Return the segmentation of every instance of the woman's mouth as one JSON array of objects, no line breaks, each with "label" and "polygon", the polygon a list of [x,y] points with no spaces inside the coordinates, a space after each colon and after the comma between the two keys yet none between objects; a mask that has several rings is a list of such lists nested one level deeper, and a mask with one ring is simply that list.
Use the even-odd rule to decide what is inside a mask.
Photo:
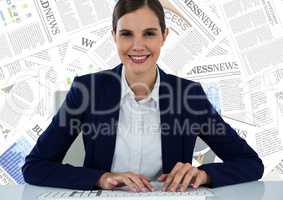
[{"label": "woman's mouth", "polygon": [[141,64],[145,62],[146,62],[147,58],[151,55],[129,55],[130,58],[133,63],[137,64]]}]

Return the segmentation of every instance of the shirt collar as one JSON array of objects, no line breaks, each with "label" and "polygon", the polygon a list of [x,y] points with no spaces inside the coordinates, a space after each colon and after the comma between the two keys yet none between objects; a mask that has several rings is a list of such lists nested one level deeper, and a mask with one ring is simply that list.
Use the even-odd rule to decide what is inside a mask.
[{"label": "shirt collar", "polygon": [[[155,103],[157,109],[159,105],[159,93],[160,77],[159,70],[157,66],[157,77],[153,88],[150,94],[144,99],[139,101],[141,103],[149,101],[151,99],[153,99]],[[128,95],[129,95],[133,98],[135,97],[134,93],[129,86],[126,80],[125,74],[125,70],[123,65],[122,69],[121,78],[121,101]]]}]

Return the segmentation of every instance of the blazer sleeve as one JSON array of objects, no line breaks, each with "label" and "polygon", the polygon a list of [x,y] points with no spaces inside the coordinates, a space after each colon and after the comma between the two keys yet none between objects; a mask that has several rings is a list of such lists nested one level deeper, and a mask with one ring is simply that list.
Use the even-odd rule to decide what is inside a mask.
[{"label": "blazer sleeve", "polygon": [[[62,161],[67,151],[75,139],[78,135],[80,131],[79,125],[82,123],[87,104],[83,99],[83,95],[86,90],[85,86],[77,80],[80,78],[75,77],[72,85],[62,105],[57,113],[53,118],[52,121],[44,132],[39,137],[36,144],[29,154],[25,159],[25,163],[22,168],[23,177],[27,183],[41,186],[60,187],[65,188],[87,190],[96,189],[96,184],[100,177],[106,171],[97,170],[84,167],[77,167],[67,164],[62,164]],[[71,124],[76,124],[75,129]]]},{"label": "blazer sleeve", "polygon": [[[199,136],[213,151],[220,159],[222,159],[223,163],[214,163],[204,164],[197,168],[204,170],[211,178],[212,182],[209,186],[212,187],[216,187],[240,183],[249,181],[253,181],[261,178],[263,174],[264,168],[263,164],[261,160],[258,156],[256,152],[249,146],[245,140],[240,137],[237,133],[230,125],[225,122],[213,107],[209,101],[204,91],[200,85],[199,85],[196,93],[198,94],[200,98],[197,98],[198,100],[195,105],[201,111],[205,111],[205,114],[200,114],[201,123],[205,123],[209,126],[203,126],[206,127],[211,127],[201,130]],[[214,130],[213,126],[216,127]]]}]

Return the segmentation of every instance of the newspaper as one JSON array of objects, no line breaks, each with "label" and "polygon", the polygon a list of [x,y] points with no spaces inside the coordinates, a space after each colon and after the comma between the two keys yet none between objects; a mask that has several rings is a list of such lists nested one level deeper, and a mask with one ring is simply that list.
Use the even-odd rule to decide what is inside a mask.
[{"label": "newspaper", "polygon": [[[2,74],[0,82],[1,86],[0,95],[1,95],[0,108],[1,113],[7,113],[0,116],[0,144],[11,144],[7,141],[16,141],[12,138],[21,135],[14,130],[20,127],[22,132],[28,135],[35,142],[50,122],[56,110],[55,106],[57,102],[56,96],[60,91],[64,91],[64,95],[71,85],[74,76],[94,72],[87,67],[83,67],[82,63],[77,64],[82,67],[80,71],[74,71],[74,59],[82,58],[82,51],[87,57],[87,51],[100,39],[105,35],[105,32],[109,31],[109,23],[97,23],[96,28],[91,30],[89,33],[83,34],[79,37],[75,35],[74,37],[55,46],[39,52],[10,64],[0,66],[0,70]],[[84,66],[99,66],[92,61],[94,60],[89,60],[89,65]],[[1,145],[0,152],[6,148]],[[86,58],[80,61],[87,62]],[[64,99],[65,96],[59,98]],[[59,75],[64,73],[64,76]]]},{"label": "newspaper", "polygon": [[24,0],[20,1],[0,1],[0,26],[4,28],[0,28],[0,43],[1,49],[0,60],[2,64],[10,63],[18,59],[26,57],[39,51],[40,49],[43,50],[51,46],[69,38],[91,27],[99,22],[102,22],[111,18],[111,12],[108,10],[112,10],[115,2],[110,0],[106,0],[102,1],[98,4],[91,0],[82,1],[70,0],[61,0],[53,1],[47,0],[43,1],[33,0]]},{"label": "newspaper", "polygon": [[[201,6],[197,1],[189,1],[191,2],[180,0],[171,0],[169,1],[174,9],[175,10],[171,9],[171,12],[174,12],[182,21],[186,21],[190,26],[186,25],[186,30],[182,31],[182,34],[178,34],[178,40],[169,48],[164,50],[164,52],[161,56],[162,64],[167,67],[171,69],[174,74],[178,73],[182,68],[187,68],[191,63],[199,58],[203,54],[208,54],[212,49],[217,47],[223,51],[227,51],[221,47],[216,45],[222,42],[220,41],[224,42],[225,34],[221,27],[223,26],[221,22],[205,5],[205,4]],[[206,18],[203,21],[202,18]]]},{"label": "newspaper", "polygon": [[34,142],[31,142],[27,137],[23,136],[22,136],[12,145],[3,153],[0,156],[0,182],[1,182],[6,185],[15,183],[19,184],[23,184],[24,182],[23,176],[21,172],[21,168],[24,162],[25,157],[30,151],[30,150],[34,144]]},{"label": "newspaper", "polygon": [[283,144],[282,123],[283,119],[280,107],[282,103],[282,98],[281,94],[283,90],[282,81],[282,76],[281,76],[283,68],[281,67],[270,67],[252,76],[243,83],[245,86],[244,90],[245,92],[245,100],[248,112],[252,114],[252,122],[257,125],[260,129],[256,134],[256,149],[259,155],[262,159],[265,165],[265,175],[269,172],[279,163],[283,156]]},{"label": "newspaper", "polygon": [[[256,130],[256,125],[252,123],[250,114],[246,110],[244,99],[243,88],[240,83],[242,82],[242,75],[240,69],[240,65],[237,59],[233,56],[214,56],[212,57],[204,57],[193,63],[191,69],[187,69],[180,73],[185,78],[199,82],[200,82],[206,93],[209,100],[220,115],[237,131],[238,135],[245,139],[251,146],[255,147],[255,141],[254,134]],[[207,163],[216,162],[222,162],[210,149],[207,145],[202,143],[201,141],[197,141],[196,146],[194,151],[193,164],[197,166]]]},{"label": "newspaper", "polygon": [[[210,101],[218,112],[257,153],[263,160],[265,167],[264,178],[282,174],[283,116],[283,62],[282,58],[283,36],[283,0],[278,0],[160,0],[164,8],[166,24],[169,29],[169,34],[161,52],[158,64],[165,72],[196,81],[201,83]],[[32,144],[35,142],[51,121],[52,117],[60,105],[70,87],[75,76],[112,68],[121,62],[118,55],[115,43],[111,34],[111,18],[112,10],[116,0],[95,1],[91,0],[80,1],[72,0],[43,1],[35,0],[23,0],[19,1],[0,1],[0,156],[4,155],[22,136]],[[202,140],[197,140],[193,156],[193,165],[198,166],[202,164],[221,161]],[[19,168],[12,172],[3,167],[7,163],[2,163],[0,167],[0,184],[14,184],[20,181],[14,178]],[[18,156],[15,161],[20,163],[22,158]]]},{"label": "newspaper", "polygon": [[16,183],[10,175],[0,166],[0,185],[12,185],[16,184]]},{"label": "newspaper", "polygon": [[217,40],[219,38],[224,34],[221,26],[223,26],[221,21],[211,12],[211,10],[206,7],[203,6],[206,4],[200,4],[199,0],[171,0],[178,9],[184,13],[187,18],[198,30],[203,36],[206,40],[211,41]]},{"label": "newspaper", "polygon": [[283,179],[283,160],[281,160],[281,161],[275,168],[275,170],[279,176],[282,181]]},{"label": "newspaper", "polygon": [[236,53],[239,57],[243,67],[241,70],[247,75],[253,74],[267,67],[279,65],[283,63],[282,55],[283,43],[283,33],[282,18],[282,4],[279,0],[275,1],[271,0],[254,0],[250,1],[242,0],[222,0],[216,2],[218,5],[221,13],[226,24],[233,48]]},{"label": "newspaper", "polygon": [[214,106],[216,110],[224,116],[234,118],[243,121],[249,121],[248,118],[245,107],[243,96],[243,89],[239,83],[241,83],[242,79],[239,62],[232,56],[215,56],[211,58],[204,57],[200,59],[191,65],[191,69],[182,71],[184,78],[200,82],[202,85],[210,101]]},{"label": "newspaper", "polygon": [[[97,55],[89,54],[95,49],[99,49],[99,45],[106,48],[107,42],[103,43],[102,41],[109,40],[113,39],[109,37],[111,32],[111,26],[109,26],[110,22],[106,22],[97,25],[94,29],[90,32],[86,34],[82,34],[80,37],[72,38],[69,43],[64,59],[61,66],[64,66],[65,74],[72,80],[74,76],[83,75],[83,74],[92,73],[99,71],[106,68],[105,64],[102,61],[106,60],[103,58],[99,59]],[[111,63],[112,67],[120,61],[117,57],[116,62]],[[108,52],[101,49],[102,53]]]}]

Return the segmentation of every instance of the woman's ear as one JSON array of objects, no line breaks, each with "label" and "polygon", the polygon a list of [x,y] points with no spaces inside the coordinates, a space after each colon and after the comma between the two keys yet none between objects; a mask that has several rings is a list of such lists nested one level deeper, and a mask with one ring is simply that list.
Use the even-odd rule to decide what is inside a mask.
[{"label": "woman's ear", "polygon": [[111,30],[112,36],[115,43],[116,43],[116,35],[114,31],[115,30]]},{"label": "woman's ear", "polygon": [[169,29],[167,28],[166,27],[164,33],[162,33],[163,37],[163,45],[164,43],[165,42],[167,37],[169,33]]}]

